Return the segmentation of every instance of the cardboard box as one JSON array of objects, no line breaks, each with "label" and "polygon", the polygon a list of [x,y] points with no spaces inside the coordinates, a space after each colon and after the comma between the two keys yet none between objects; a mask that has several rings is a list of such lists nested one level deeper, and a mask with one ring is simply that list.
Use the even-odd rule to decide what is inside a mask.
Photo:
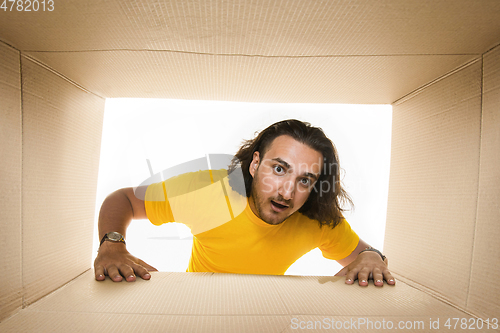
[{"label": "cardboard box", "polygon": [[[463,318],[471,328],[489,320],[500,319],[499,250],[500,224],[500,46],[500,3],[496,0],[440,2],[386,0],[382,1],[317,2],[217,1],[202,3],[191,1],[87,1],[45,2],[45,11],[18,11],[18,4],[0,9],[0,88],[2,197],[0,246],[4,273],[0,279],[0,331],[94,331],[104,328],[129,331],[253,331],[271,332],[294,331],[324,321],[316,330],[328,331],[324,318],[345,321],[367,317],[376,323],[424,321],[426,330],[447,331],[446,319]],[[155,273],[151,281],[132,284],[95,283],[89,266],[104,100],[108,97],[148,97],[266,102],[360,103],[390,103],[394,106],[391,172],[385,246],[391,269],[400,278],[396,287],[351,288],[333,277],[246,276],[227,274],[183,273]],[[378,329],[365,326],[355,330],[368,331]],[[439,319],[439,327],[431,327]]]}]

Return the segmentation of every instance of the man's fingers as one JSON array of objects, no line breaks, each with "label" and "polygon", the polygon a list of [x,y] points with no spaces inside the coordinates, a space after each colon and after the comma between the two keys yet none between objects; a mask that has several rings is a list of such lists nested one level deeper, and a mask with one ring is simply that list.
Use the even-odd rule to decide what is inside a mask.
[{"label": "man's fingers", "polygon": [[372,275],[374,283],[375,286],[382,287],[384,284],[383,280],[384,280],[383,274],[379,268],[374,268],[372,272]]},{"label": "man's fingers", "polygon": [[137,264],[137,265],[134,266],[135,273],[143,279],[145,280],[149,280],[151,277],[151,276],[148,270],[142,266]]},{"label": "man's fingers", "polygon": [[149,271],[158,271],[156,268],[150,265],[139,259],[139,265],[137,265],[136,269],[136,273],[140,276],[145,280],[149,280],[151,277]]},{"label": "man's fingers", "polygon": [[107,269],[107,274],[111,279],[111,280],[115,282],[119,282],[123,280],[123,279],[119,272],[118,268],[114,265],[110,265]]},{"label": "man's fingers", "polygon": [[393,277],[388,269],[386,269],[385,271],[384,269],[383,275],[385,279],[389,285],[395,285],[395,278]]},{"label": "man's fingers", "polygon": [[348,266],[346,266],[338,272],[335,276],[346,276],[345,283],[348,284],[353,284],[354,282],[354,277],[353,279],[354,273],[350,272]]},{"label": "man's fingers", "polygon": [[95,278],[97,281],[101,281],[105,280],[104,268],[102,266],[99,266],[95,267]]},{"label": "man's fingers", "polygon": [[368,280],[370,276],[370,269],[366,267],[365,267],[359,271],[357,275],[358,275],[358,284],[361,286],[367,286],[368,284]]},{"label": "man's fingers", "polygon": [[119,270],[122,276],[125,277],[126,281],[128,282],[132,282],[136,280],[136,275],[135,277],[134,270],[129,265],[123,264],[121,266],[120,264]]},{"label": "man's fingers", "polygon": [[347,272],[346,277],[345,283],[348,284],[353,284],[357,277],[358,276],[359,268],[356,266],[355,268]]},{"label": "man's fingers", "polygon": [[145,280],[149,280],[151,276],[148,271],[157,271],[157,269],[150,265],[126,252],[127,253],[107,254],[103,254],[94,261],[95,273],[95,279],[99,281],[105,280],[105,276],[108,275],[113,282],[121,282],[124,278],[128,282],[132,282],[136,280],[136,274]]}]

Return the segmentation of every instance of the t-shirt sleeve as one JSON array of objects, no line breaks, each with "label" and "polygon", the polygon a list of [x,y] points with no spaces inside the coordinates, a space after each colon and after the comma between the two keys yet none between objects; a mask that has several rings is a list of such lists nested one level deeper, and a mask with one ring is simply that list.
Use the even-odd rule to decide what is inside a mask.
[{"label": "t-shirt sleeve", "polygon": [[147,187],[145,198],[145,206],[148,219],[155,225],[159,225],[170,222],[180,222],[185,223],[182,218],[182,212],[189,211],[190,209],[189,201],[197,201],[189,194],[197,193],[212,183],[211,176],[211,172],[207,171],[189,172],[172,177],[162,182],[152,184]]},{"label": "t-shirt sleeve", "polygon": [[149,185],[146,191],[145,198],[145,204],[146,214],[151,223],[155,225],[160,225],[169,222],[174,222],[174,219],[170,205],[168,200],[164,182]]},{"label": "t-shirt sleeve", "polygon": [[344,219],[334,228],[327,226],[323,226],[323,230],[321,236],[320,246],[319,247],[324,257],[328,259],[336,260],[340,260],[345,258],[351,254],[357,246],[359,242],[359,237],[351,228],[348,222]]},{"label": "t-shirt sleeve", "polygon": [[182,174],[148,186],[145,197],[145,206],[148,219],[155,225],[159,225],[170,222],[176,222],[181,223],[189,227],[194,235],[210,230],[230,221],[233,217],[241,213],[246,205],[246,196],[243,205],[230,189],[227,177],[227,170],[221,169],[219,170],[206,170]]}]

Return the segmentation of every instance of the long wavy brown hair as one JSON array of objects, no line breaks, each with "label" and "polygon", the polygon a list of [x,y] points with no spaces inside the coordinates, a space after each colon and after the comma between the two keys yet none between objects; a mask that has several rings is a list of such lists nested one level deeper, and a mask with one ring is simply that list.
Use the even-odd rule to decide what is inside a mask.
[{"label": "long wavy brown hair", "polygon": [[[230,175],[229,180],[230,185],[241,193],[249,197],[251,192],[253,178],[248,170],[256,150],[263,157],[274,139],[282,135],[287,135],[317,151],[322,153],[324,162],[321,174],[310,194],[308,199],[298,211],[308,217],[318,221],[320,226],[327,225],[333,228],[337,226],[343,218],[342,212],[346,211],[345,206],[354,207],[352,200],[342,186],[340,179],[340,170],[338,154],[334,145],[326,136],[321,128],[312,126],[308,123],[293,119],[276,122],[263,130],[253,139],[244,141],[241,147],[232,160],[228,170]],[[231,173],[241,167],[244,181],[244,190],[241,185],[231,181]]]}]

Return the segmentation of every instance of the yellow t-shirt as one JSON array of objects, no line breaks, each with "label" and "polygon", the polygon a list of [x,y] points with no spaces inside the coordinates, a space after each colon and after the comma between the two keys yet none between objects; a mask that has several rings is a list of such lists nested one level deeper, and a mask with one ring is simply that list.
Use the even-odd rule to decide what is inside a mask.
[{"label": "yellow t-shirt", "polygon": [[319,247],[325,258],[337,260],[347,257],[357,246],[360,239],[345,220],[333,229],[328,226],[320,227],[318,222],[297,212],[278,225],[270,225],[258,218],[249,207],[247,198],[232,190],[228,183],[227,170],[211,170],[184,174],[159,183],[148,186],[145,199],[146,214],[153,224],[158,225],[169,222],[178,222],[188,225],[194,237],[192,253],[187,272],[209,272],[282,275],[300,257],[314,248]]}]

